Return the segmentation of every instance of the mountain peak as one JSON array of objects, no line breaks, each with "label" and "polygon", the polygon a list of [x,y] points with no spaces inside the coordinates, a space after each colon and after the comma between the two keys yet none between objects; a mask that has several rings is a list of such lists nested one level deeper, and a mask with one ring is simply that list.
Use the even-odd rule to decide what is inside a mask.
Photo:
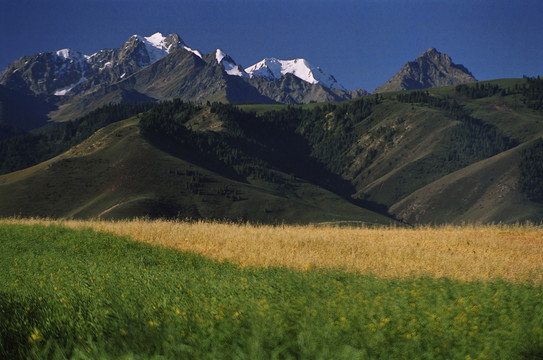
[{"label": "mountain peak", "polygon": [[171,34],[165,37],[161,32],[157,32],[149,36],[145,37],[138,35],[133,35],[129,41],[129,43],[132,39],[136,39],[140,42],[144,44],[150,60],[150,64],[154,63],[167,55],[174,50],[185,46],[183,41],[178,34]]},{"label": "mountain peak", "polygon": [[215,57],[218,64],[222,66],[225,71],[228,75],[240,76],[241,77],[249,78],[249,74],[247,74],[243,68],[239,65],[228,55],[220,49],[216,49],[215,53]]},{"label": "mountain peak", "polygon": [[216,59],[218,64],[219,64],[226,58],[228,61],[229,56],[220,49],[216,49],[215,52]]},{"label": "mountain peak", "polygon": [[435,49],[437,48],[431,47],[429,49],[424,52],[421,56],[432,54],[441,54],[440,52]]},{"label": "mountain peak", "polygon": [[165,35],[164,37],[161,32],[157,32],[148,37],[145,37],[145,39],[151,43],[156,47],[159,47],[163,45],[165,39]]},{"label": "mountain peak", "polygon": [[468,69],[462,65],[453,63],[451,58],[446,54],[440,53],[433,46],[420,55],[417,59],[406,63],[395,75],[384,84],[374,90],[375,93],[428,88],[455,85],[477,81]]},{"label": "mountain peak", "polygon": [[437,64],[441,63],[443,65],[449,65],[453,64],[452,59],[446,54],[441,53],[438,51],[433,47],[432,47],[426,51],[419,56],[415,61],[420,63],[425,61],[430,62]]}]

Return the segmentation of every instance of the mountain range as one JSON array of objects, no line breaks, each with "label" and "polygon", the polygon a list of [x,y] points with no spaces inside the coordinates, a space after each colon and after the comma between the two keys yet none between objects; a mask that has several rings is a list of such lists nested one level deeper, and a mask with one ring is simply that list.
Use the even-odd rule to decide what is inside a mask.
[{"label": "mountain range", "polygon": [[[242,67],[230,56],[219,49],[206,55],[190,47],[176,33],[164,37],[160,32],[147,37],[134,35],[118,49],[103,49],[89,56],[72,49],[65,49],[22,57],[11,64],[0,74],[0,102],[3,102],[4,114],[0,120],[0,124],[26,130],[49,120],[60,121],[71,120],[108,103],[154,101],[161,101],[176,98],[193,102],[218,101],[232,103],[268,103],[299,104],[312,102],[341,101],[368,95],[364,89],[348,90],[331,75],[304,59],[282,60],[268,57],[249,67]],[[448,56],[431,48],[413,62],[409,62],[388,82],[375,90],[375,92],[406,90],[465,83],[475,80],[469,71],[461,65],[455,65]],[[28,109],[7,99],[11,97],[31,99],[36,106],[22,120],[14,118],[11,113],[28,113]]]},{"label": "mountain range", "polygon": [[464,66],[453,63],[450,57],[431,48],[405,66],[371,96],[363,90],[348,91],[331,75],[303,59],[283,60],[268,58],[245,68],[220,49],[206,55],[186,45],[177,34],[165,36],[158,33],[148,37],[134,35],[118,49],[103,50],[89,56],[68,49],[22,57],[1,73],[0,78],[0,216],[29,216],[123,218],[138,216],[243,220],[268,223],[295,222],[361,222],[373,224],[421,224],[436,223],[541,221],[543,214],[543,84],[542,78],[504,79],[478,82]]},{"label": "mountain range", "polygon": [[217,101],[235,103],[280,103],[293,104],[328,101],[339,101],[367,95],[365,90],[348,91],[331,76],[304,59],[282,60],[267,58],[256,64],[245,69],[219,49],[206,55],[187,46],[177,33],[164,36],[159,32],[147,37],[134,35],[118,49],[105,49],[91,55],[85,55],[75,50],[67,49],[22,57],[11,64],[0,74],[0,83],[6,90],[34,97],[39,101],[48,103],[53,110],[40,117],[60,121],[73,119],[105,104],[113,102],[161,101],[176,98],[194,102]]}]

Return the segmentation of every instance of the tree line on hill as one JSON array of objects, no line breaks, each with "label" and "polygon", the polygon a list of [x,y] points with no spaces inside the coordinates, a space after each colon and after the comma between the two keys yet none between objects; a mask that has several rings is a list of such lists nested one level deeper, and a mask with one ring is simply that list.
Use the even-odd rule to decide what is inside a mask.
[{"label": "tree line on hill", "polygon": [[528,77],[523,78],[526,79],[527,83],[522,90],[522,95],[523,93],[525,104],[530,108],[539,111],[543,111],[543,78],[540,76],[532,78]]},{"label": "tree line on hill", "polygon": [[[540,138],[528,147],[522,151],[522,158],[519,164],[520,171],[519,184],[519,190],[526,195],[528,199],[539,202],[543,202],[543,139]],[[528,83],[522,90],[525,103],[530,108],[539,111],[543,111],[543,78],[539,76],[534,78],[524,77]]]},{"label": "tree line on hill", "polygon": [[237,109],[232,106],[227,107],[217,103],[211,106],[211,114],[216,114],[219,118],[215,121],[222,122],[229,131],[192,131],[186,123],[203,110],[203,106],[184,102],[178,99],[170,102],[161,103],[143,115],[140,122],[141,131],[144,136],[158,147],[192,162],[202,164],[206,167],[230,177],[240,180],[247,176],[262,177],[267,179],[273,176],[264,172],[265,166],[259,163],[257,156],[258,151],[242,138],[242,133],[237,123],[230,121],[232,116],[239,116],[239,121],[250,114]]},{"label": "tree line on hill", "polygon": [[463,84],[455,86],[455,91],[460,94],[468,97],[472,99],[476,99],[494,96],[499,93],[501,96],[505,96],[508,94],[507,90],[502,88],[498,85],[494,85],[489,83],[483,83],[481,84],[477,83],[474,85]]},{"label": "tree line on hill", "polygon": [[[467,110],[454,99],[443,98],[430,95],[428,91],[415,91],[397,95],[397,100],[401,102],[415,104],[415,103],[427,105],[434,108],[445,110],[449,117],[460,122],[457,126],[453,127],[444,143],[449,144],[448,149],[443,153],[445,166],[449,167],[451,172],[476,162],[495,155],[518,145],[517,141],[503,134],[496,126],[486,123],[480,119],[473,117],[469,111]],[[488,91],[492,92],[500,90],[484,86],[473,86],[480,91]]]},{"label": "tree line on hill", "polygon": [[519,183],[519,190],[526,195],[528,199],[539,202],[543,202],[543,139],[540,138],[528,147],[523,150],[522,155],[522,159],[519,164],[520,172]]},{"label": "tree line on hill", "polygon": [[[261,116],[241,110],[235,106],[221,103],[211,103],[209,109],[209,116],[203,113],[203,106],[175,100],[155,107],[142,116],[140,124],[142,134],[155,145],[173,154],[225,175],[245,182],[248,178],[259,179],[284,185],[287,181],[278,175],[278,171],[311,180],[322,185],[338,183],[333,175],[323,167],[321,163],[311,157],[309,143],[300,135],[295,132],[298,117],[303,114],[302,110],[292,107],[282,111],[265,113]],[[188,122],[197,114],[202,117],[210,116],[214,122],[221,125],[222,129],[218,131],[207,131],[191,130]]]},{"label": "tree line on hill", "polygon": [[351,147],[356,141],[361,132],[369,130],[370,124],[362,124],[372,113],[375,106],[383,100],[378,96],[371,96],[344,103],[329,103],[310,109],[306,109],[290,107],[286,110],[263,113],[260,117],[264,122],[272,123],[276,126],[282,126],[284,131],[288,131],[301,135],[309,147],[309,155],[325,165],[327,169],[335,174],[341,175],[343,169],[351,163],[355,155],[350,152]]},{"label": "tree line on hill", "polygon": [[[375,96],[341,104],[324,104],[311,109],[290,106],[283,110],[270,111],[257,116],[253,113],[244,111],[233,105],[218,103],[209,104],[209,114],[204,111],[206,107],[177,100],[159,105],[142,115],[140,125],[142,133],[155,146],[196,164],[240,181],[258,179],[277,184],[279,188],[289,192],[295,184],[291,179],[302,178],[340,195],[351,201],[385,214],[387,210],[368,201],[354,199],[350,197],[355,191],[353,185],[340,176],[342,167],[347,165],[351,156],[348,150],[357,137],[352,133],[352,128],[370,114],[373,108],[380,100]],[[194,122],[188,122],[195,116],[203,121],[205,116],[214,117],[213,121],[221,125],[222,129],[218,131],[209,131],[191,130]]]},{"label": "tree line on hill", "polygon": [[[520,86],[517,84],[513,90],[509,89],[503,89],[496,85],[487,84],[465,85],[458,85],[455,90],[459,93],[472,98],[479,98],[492,96],[499,93],[502,96],[513,94],[518,94],[522,95],[522,102],[529,108],[538,111],[543,111],[543,80],[542,76],[532,77],[523,76],[526,83]],[[519,191],[524,194],[530,200],[538,202],[543,202],[543,139],[540,138],[522,151],[521,160],[519,164],[520,174],[518,182]],[[498,148],[506,144],[498,137],[496,137]]]},{"label": "tree line on hill", "polygon": [[486,83],[465,84],[457,85],[454,90],[459,94],[474,99],[478,99],[487,97],[491,97],[497,94],[501,96],[514,95],[518,94],[522,96],[522,102],[529,108],[536,110],[543,110],[543,79],[541,76],[533,77],[524,76],[525,83],[521,85],[517,83],[513,89],[509,88],[505,89],[496,84]]}]

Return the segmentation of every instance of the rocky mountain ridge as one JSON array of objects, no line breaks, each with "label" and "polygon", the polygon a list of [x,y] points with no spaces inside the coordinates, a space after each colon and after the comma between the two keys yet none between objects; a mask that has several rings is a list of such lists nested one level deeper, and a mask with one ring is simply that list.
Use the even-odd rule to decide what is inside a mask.
[{"label": "rocky mountain ridge", "polygon": [[[26,90],[36,95],[51,95],[60,96],[77,94],[94,86],[101,86],[113,84],[121,81],[125,78],[163,59],[174,51],[181,49],[190,52],[200,58],[204,58],[198,50],[194,50],[187,46],[177,33],[164,36],[160,33],[156,33],[148,37],[134,35],[118,49],[105,49],[91,55],[85,55],[70,49],[63,49],[55,52],[41,53],[35,55],[22,57],[11,64],[0,74],[0,84]],[[345,90],[343,86],[339,85],[333,76],[325,73],[320,68],[309,64],[306,59],[280,60],[273,58],[265,59],[259,63],[245,69],[224,52],[218,49],[214,53],[217,64],[221,65],[228,75],[249,78],[260,76],[269,81],[276,80],[287,74],[292,74],[298,78],[311,84],[320,84],[326,87],[331,87]],[[271,74],[263,74],[266,69]]]},{"label": "rocky mountain ridge", "polygon": [[15,87],[37,95],[49,95],[61,96],[78,93],[97,85],[105,85],[115,83],[163,58],[176,49],[184,48],[189,49],[177,34],[172,34],[165,37],[159,33],[146,37],[134,35],[118,49],[103,49],[91,55],[85,55],[71,49],[64,49],[54,52],[41,53],[30,56],[25,56],[10,64],[0,75],[0,83],[10,87]]},{"label": "rocky mountain ridge", "polygon": [[[347,90],[331,75],[304,59],[282,60],[268,57],[250,67],[243,67],[222,50],[218,49],[206,55],[190,47],[176,33],[165,36],[159,32],[147,37],[132,35],[120,48],[100,50],[90,56],[68,49],[22,57],[11,64],[0,74],[0,84],[5,94],[0,97],[5,114],[21,113],[19,104],[15,110],[10,108],[16,105],[6,99],[23,96],[46,106],[39,105],[40,111],[32,115],[32,122],[0,115],[0,124],[26,130],[48,120],[61,121],[73,120],[101,106],[111,103],[154,101],[161,101],[178,98],[184,101],[197,102],[215,101],[231,103],[270,103],[299,104],[313,102],[342,101],[368,95],[364,89]],[[431,48],[414,61],[408,63],[389,81],[375,90],[375,93],[408,89],[416,89],[465,83],[476,80],[464,66],[454,64],[448,55],[439,53],[435,48]]]},{"label": "rocky mountain ridge", "polygon": [[[133,35],[119,49],[105,49],[89,55],[68,49],[22,57],[11,64],[0,74],[0,83],[6,90],[39,98],[50,104],[53,110],[39,116],[57,121],[72,120],[108,103],[152,101],[161,101],[177,98],[192,102],[216,101],[234,103],[280,103],[295,104],[312,102],[339,101],[367,95],[365,90],[346,91],[332,76],[325,73],[318,67],[312,66],[304,59],[277,61],[284,65],[273,77],[263,77],[253,71],[248,72],[231,57],[219,49],[207,55],[191,48],[176,33],[164,37],[160,32],[147,37]],[[17,122],[10,118],[9,124]]]}]

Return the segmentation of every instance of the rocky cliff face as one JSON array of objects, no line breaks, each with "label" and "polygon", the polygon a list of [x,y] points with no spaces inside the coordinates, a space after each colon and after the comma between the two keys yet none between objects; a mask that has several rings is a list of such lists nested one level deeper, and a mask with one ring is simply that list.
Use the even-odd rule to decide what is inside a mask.
[{"label": "rocky cliff face", "polygon": [[55,52],[34,54],[36,55],[22,57],[11,64],[0,74],[0,83],[11,89],[39,95],[45,94],[53,96],[56,91],[76,83],[80,80],[83,74],[90,70],[91,67],[82,54],[71,50],[66,49]]},{"label": "rocky cliff face", "polygon": [[267,80],[261,77],[257,76],[250,79],[250,83],[263,95],[277,103],[292,104],[315,102],[342,101],[368,95],[368,92],[362,89],[349,91],[326,87],[320,84],[311,84],[291,74],[287,74],[277,79],[271,80]]},{"label": "rocky cliff face", "polygon": [[430,48],[415,60],[405,64],[402,69],[384,84],[374,90],[375,93],[379,93],[404,90],[420,89],[454,85],[477,81],[467,68],[462,65],[454,64],[448,55],[440,53],[434,48]]}]

